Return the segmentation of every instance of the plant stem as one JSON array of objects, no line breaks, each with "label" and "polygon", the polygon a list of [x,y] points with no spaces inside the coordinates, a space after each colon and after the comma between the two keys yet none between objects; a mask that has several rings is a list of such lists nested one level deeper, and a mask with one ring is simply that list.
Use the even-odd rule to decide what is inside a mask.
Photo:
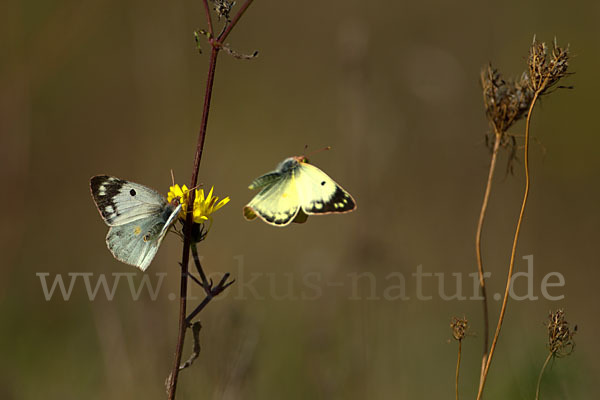
[{"label": "plant stem", "polygon": [[203,270],[198,253],[196,244],[195,244],[191,246],[193,259],[199,275],[200,277],[201,287],[205,290],[207,295],[209,294],[209,289],[210,285]]},{"label": "plant stem", "polygon": [[491,158],[487,182],[480,214],[477,229],[475,243],[476,241],[476,253],[479,278],[482,298],[484,330],[482,362],[480,378],[480,386],[488,357],[489,335],[489,319],[487,297],[481,250],[481,241],[482,231],[486,213],[496,166],[501,139],[501,133],[495,132],[495,138]]},{"label": "plant stem", "polygon": [[459,373],[461,358],[461,352],[462,340],[458,340],[458,353],[456,370],[455,389],[456,396],[456,400],[459,400],[459,386],[458,388],[459,382]]},{"label": "plant stem", "polygon": [[[191,239],[191,230],[193,219],[192,213],[188,213],[186,219],[184,227],[184,241],[181,265],[182,269],[180,288],[179,329],[174,362],[169,383],[169,400],[174,400],[175,396],[177,381],[187,326],[186,313],[189,254]],[[190,185],[193,189],[197,184],[199,165],[202,157],[209,111],[217,57],[218,53],[218,49],[213,47],[211,52],[202,119],[194,161],[194,165]],[[187,209],[192,211],[195,194],[195,190],[191,190],[188,200]]]},{"label": "plant stem", "polygon": [[540,387],[543,374],[549,362],[553,355],[553,354],[554,353],[550,352],[547,357],[540,372],[537,383],[535,400],[539,400]]},{"label": "plant stem", "polygon": [[[198,179],[199,168],[202,157],[205,139],[212,92],[214,81],[217,57],[221,46],[220,41],[225,39],[240,18],[252,2],[252,0],[248,0],[244,3],[227,28],[220,36],[218,41],[212,40],[213,30],[208,0],[203,0],[210,35],[211,52],[203,106],[203,110],[190,184],[190,188],[196,187]],[[187,299],[188,270],[193,218],[192,213],[188,213],[186,219],[183,230],[184,234],[184,242],[182,251],[180,293],[179,326],[178,337],[175,354],[175,358],[170,377],[168,381],[168,400],[174,400],[175,396],[178,376],[182,355],[186,331],[188,326],[188,321],[186,313]],[[188,199],[187,209],[192,211],[195,195],[195,190],[192,190]]]},{"label": "plant stem", "polygon": [[218,42],[222,44],[224,40],[225,40],[237,23],[242,16],[253,1],[254,0],[247,0],[241,7],[234,17],[228,25],[226,29],[220,34],[218,38]]},{"label": "plant stem", "polygon": [[506,286],[502,305],[494,337],[490,349],[488,358],[481,379],[477,397],[477,400],[481,400],[485,383],[489,370],[500,333],[507,306],[508,299],[514,268],[516,252],[521,227],[524,217],[525,210],[528,198],[530,186],[529,155],[530,122],[533,109],[542,89],[538,89],[534,94],[527,115],[525,137],[524,162],[526,182],[523,198],[515,232],[511,254]]},{"label": "plant stem", "polygon": [[211,15],[210,10],[210,8],[207,0],[204,0],[203,2],[208,29],[209,34],[210,32],[211,37],[214,36],[214,32]]}]

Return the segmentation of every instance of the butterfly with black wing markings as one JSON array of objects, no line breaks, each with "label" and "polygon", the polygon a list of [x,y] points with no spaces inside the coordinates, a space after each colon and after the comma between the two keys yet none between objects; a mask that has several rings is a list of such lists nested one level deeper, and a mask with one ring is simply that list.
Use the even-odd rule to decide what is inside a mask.
[{"label": "butterfly with black wing markings", "polygon": [[110,228],[106,237],[107,246],[116,259],[145,271],[155,256],[162,241],[171,226],[175,222],[182,206],[177,199],[169,203],[160,193],[143,185],[105,175],[91,177],[90,184],[93,199],[104,221]]},{"label": "butterfly with black wing markings", "polygon": [[258,217],[270,225],[281,227],[288,226],[291,222],[304,223],[310,215],[337,213],[347,213],[356,209],[356,204],[352,196],[320,169],[310,164],[305,156],[288,157],[280,163],[275,170],[257,178],[250,184],[249,189],[260,189],[260,191],[243,209],[244,217],[248,220],[252,220]]}]

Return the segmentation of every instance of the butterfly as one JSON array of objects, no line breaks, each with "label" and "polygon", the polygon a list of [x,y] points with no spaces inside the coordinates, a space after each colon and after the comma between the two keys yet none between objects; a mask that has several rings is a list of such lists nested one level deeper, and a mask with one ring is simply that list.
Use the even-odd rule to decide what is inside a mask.
[{"label": "butterfly", "polygon": [[305,156],[288,157],[280,163],[275,170],[257,178],[250,184],[249,189],[259,189],[260,191],[243,209],[244,217],[248,220],[252,220],[258,217],[269,224],[282,227],[288,225],[292,222],[302,223],[306,221],[309,215],[351,212],[356,208],[356,204],[352,196],[316,166],[309,164]]},{"label": "butterfly", "polygon": [[107,246],[116,259],[145,271],[155,256],[162,241],[171,226],[176,220],[182,206],[176,198],[170,203],[157,191],[142,185],[106,175],[99,175],[91,178],[90,183],[92,197],[104,221],[110,228],[106,237]]}]

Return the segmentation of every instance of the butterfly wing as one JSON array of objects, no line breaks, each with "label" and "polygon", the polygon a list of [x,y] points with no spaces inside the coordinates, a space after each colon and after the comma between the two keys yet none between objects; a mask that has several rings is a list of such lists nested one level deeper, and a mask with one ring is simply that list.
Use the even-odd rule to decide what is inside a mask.
[{"label": "butterfly wing", "polygon": [[182,206],[168,203],[162,195],[154,190],[142,185],[106,175],[92,177],[90,183],[92,196],[105,223],[111,227],[106,238],[107,246],[116,259],[127,264],[133,265],[145,271],[153,259],[163,239],[171,226],[177,218]]},{"label": "butterfly wing", "polygon": [[256,183],[261,183],[254,186],[262,187],[262,189],[244,208],[244,215],[247,220],[252,220],[258,216],[267,223],[272,225],[281,227],[286,226],[292,222],[298,213],[300,208],[298,191],[296,185],[296,171],[291,171],[287,173],[278,173],[276,172],[267,174],[269,180],[261,180],[262,177],[254,181],[251,187]]},{"label": "butterfly wing", "polygon": [[267,186],[269,186],[275,183],[281,179],[281,172],[277,171],[272,171],[257,178],[250,184],[248,188],[252,190],[257,189],[261,189]]},{"label": "butterfly wing", "polygon": [[168,204],[164,211],[160,214],[149,217],[145,217],[125,224],[113,226],[109,229],[106,239],[107,246],[116,259],[127,264],[135,266],[144,271],[145,271],[155,256],[162,241],[171,226],[174,222],[181,209],[181,204],[176,207]]},{"label": "butterfly wing", "polygon": [[102,217],[107,225],[112,226],[124,225],[142,218],[148,217],[161,213],[168,203],[164,197],[159,193],[152,189],[142,185],[106,175],[92,177],[90,183],[92,196]]},{"label": "butterfly wing", "polygon": [[357,205],[351,195],[326,174],[318,168],[305,162],[301,162],[299,166],[296,181],[300,204],[304,213],[311,214],[345,213],[353,211]]}]

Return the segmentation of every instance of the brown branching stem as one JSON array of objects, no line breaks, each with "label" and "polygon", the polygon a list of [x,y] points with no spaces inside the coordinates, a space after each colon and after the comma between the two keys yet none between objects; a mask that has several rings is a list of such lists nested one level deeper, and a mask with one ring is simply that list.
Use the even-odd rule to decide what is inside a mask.
[{"label": "brown branching stem", "polygon": [[201,277],[201,285],[205,291],[205,297],[203,300],[186,318],[188,325],[190,325],[194,317],[205,308],[211,300],[222,292],[228,287],[236,281],[234,280],[228,282],[230,275],[229,273],[225,273],[217,285],[213,287],[213,281],[207,279],[203,270],[197,250],[196,244],[193,244],[191,248],[195,265]]},{"label": "brown branching stem", "polygon": [[533,109],[540,94],[546,86],[543,83],[535,92],[533,97],[527,114],[525,136],[524,161],[525,174],[526,180],[523,198],[515,232],[511,254],[505,292],[499,317],[496,329],[489,352],[488,356],[478,390],[477,400],[481,400],[486,380],[500,333],[507,306],[514,268],[517,246],[526,206],[529,194],[530,184],[529,155],[530,123]]},{"label": "brown branching stem", "polygon": [[219,36],[217,40],[221,45],[227,37],[243,15],[254,0],[246,0],[245,2],[238,11],[232,20],[228,23],[226,28]]},{"label": "brown branching stem", "polygon": [[[202,116],[193,166],[192,174],[189,187],[197,187],[199,168],[202,157],[214,81],[217,58],[221,45],[250,5],[253,0],[246,0],[234,17],[215,41],[208,0],[203,0],[210,37],[211,51],[204,99]],[[192,228],[193,218],[192,213],[188,213],[183,229],[184,235],[184,242],[182,251],[181,270],[179,318],[179,329],[174,361],[167,389],[169,400],[175,400],[177,383],[186,331],[193,316],[186,316],[187,301],[188,269],[190,248],[192,244]],[[188,198],[187,209],[192,210],[196,191],[192,190]],[[214,295],[210,289],[212,296],[207,295],[204,302],[195,311],[194,316],[201,311]],[[227,284],[223,281],[214,289],[224,290],[231,283]],[[204,288],[210,287],[204,276]]]}]

